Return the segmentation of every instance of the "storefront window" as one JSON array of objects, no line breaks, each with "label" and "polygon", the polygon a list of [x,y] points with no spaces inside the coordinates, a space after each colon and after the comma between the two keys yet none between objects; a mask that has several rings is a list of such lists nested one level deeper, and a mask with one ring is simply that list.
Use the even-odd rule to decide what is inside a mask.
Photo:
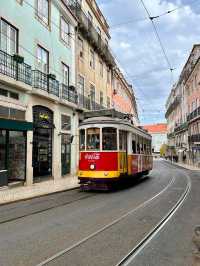
[{"label": "storefront window", "polygon": [[0,130],[0,170],[5,170],[6,168],[6,131],[4,130]]},{"label": "storefront window", "polygon": [[81,151],[85,150],[85,131],[86,130],[82,129],[80,131],[80,138],[79,142],[80,148],[79,146],[80,150]]},{"label": "storefront window", "polygon": [[117,129],[113,128],[103,128],[102,131],[102,149],[105,150],[117,150]]},{"label": "storefront window", "polygon": [[91,129],[87,129],[87,150],[99,150],[100,148],[100,129],[98,128],[89,128]]},{"label": "storefront window", "polygon": [[25,171],[26,157],[25,159],[26,153],[26,133],[21,131],[10,131],[9,134],[9,143],[8,162],[8,173],[9,181],[12,181],[25,180]]}]

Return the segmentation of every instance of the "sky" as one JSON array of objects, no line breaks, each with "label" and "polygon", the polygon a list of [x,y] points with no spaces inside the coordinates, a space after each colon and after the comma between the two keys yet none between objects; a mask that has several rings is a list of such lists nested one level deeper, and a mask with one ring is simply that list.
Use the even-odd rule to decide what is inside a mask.
[{"label": "sky", "polygon": [[[150,19],[143,19],[148,17],[140,0],[96,0],[99,6],[105,16],[110,27],[110,31],[112,39],[110,45],[116,59],[129,83],[133,84],[136,96],[140,121],[141,124],[145,124],[165,122],[165,104],[173,83],[176,82],[187,59],[192,49],[193,44],[200,43],[200,0],[143,0],[151,16],[156,16],[177,8],[177,10],[169,14],[160,17],[154,21],[169,62],[168,64],[166,59],[157,40]],[[169,64],[173,69],[173,79],[171,74]]]}]

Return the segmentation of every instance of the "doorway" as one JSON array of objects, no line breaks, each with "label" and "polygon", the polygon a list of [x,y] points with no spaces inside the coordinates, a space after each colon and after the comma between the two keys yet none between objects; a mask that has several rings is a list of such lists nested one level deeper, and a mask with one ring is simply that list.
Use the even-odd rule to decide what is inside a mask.
[{"label": "doorway", "polygon": [[71,135],[69,134],[62,134],[61,145],[61,156],[62,172],[62,176],[63,176],[70,173],[71,163]]},{"label": "doorway", "polygon": [[34,123],[33,138],[33,175],[35,180],[38,178],[50,176],[52,175],[52,147],[53,127],[54,129],[53,120],[53,112],[47,108],[42,106],[34,106],[33,109],[33,119]]}]

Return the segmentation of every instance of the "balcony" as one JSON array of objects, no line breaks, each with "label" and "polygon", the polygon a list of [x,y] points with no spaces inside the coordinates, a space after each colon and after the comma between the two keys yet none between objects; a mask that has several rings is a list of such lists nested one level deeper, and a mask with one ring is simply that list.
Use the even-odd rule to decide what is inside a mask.
[{"label": "balcony", "polygon": [[12,56],[1,50],[0,51],[0,73],[14,79],[18,81],[24,82],[26,84],[31,85],[32,83],[32,79],[31,66],[30,66],[25,63],[19,63],[14,60],[14,56]]},{"label": "balcony", "polygon": [[188,123],[186,122],[184,123],[183,123],[175,127],[174,131],[175,133],[183,131],[187,129],[188,127]]},{"label": "balcony", "polygon": [[200,134],[196,134],[194,135],[188,136],[188,141],[189,143],[200,142]]},{"label": "balcony", "polygon": [[99,53],[103,60],[107,63],[109,67],[111,67],[115,66],[115,60],[109,48],[107,43],[103,40],[93,24],[89,19],[82,9],[81,6],[78,1],[72,0],[62,0],[65,5],[70,9],[73,14],[77,17],[80,31],[83,35],[93,47],[95,51]]},{"label": "balcony", "polygon": [[90,98],[85,96],[81,94],[79,94],[78,97],[78,103],[79,107],[84,108],[90,110],[99,110],[106,109],[105,107],[94,101],[90,101],[92,100]]},{"label": "balcony", "polygon": [[166,118],[169,117],[169,116],[172,112],[181,102],[181,96],[179,95],[177,96],[176,96],[174,100],[170,105],[167,110],[166,114],[165,115]]},{"label": "balcony", "polygon": [[54,95],[58,97],[59,97],[59,82],[55,79],[49,75],[38,70],[34,70],[32,71],[33,79],[33,86],[34,88],[42,90]]},{"label": "balcony", "polygon": [[175,136],[175,134],[173,133],[168,133],[167,136],[168,139],[174,138]]},{"label": "balcony", "polygon": [[65,85],[66,84],[61,84],[62,98],[63,99],[73,103],[76,104],[78,103],[78,96],[76,91],[74,87]]},{"label": "balcony", "polygon": [[188,122],[198,117],[199,115],[200,117],[200,107],[199,107],[196,109],[187,116],[187,120]]}]

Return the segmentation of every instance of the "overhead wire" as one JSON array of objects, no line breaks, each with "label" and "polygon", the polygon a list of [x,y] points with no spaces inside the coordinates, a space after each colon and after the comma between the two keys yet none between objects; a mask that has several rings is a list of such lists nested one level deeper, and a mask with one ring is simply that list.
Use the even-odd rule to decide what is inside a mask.
[{"label": "overhead wire", "polygon": [[[132,19],[126,21],[121,23],[111,25],[110,28],[111,29],[117,28],[121,26],[126,25],[131,23],[144,21],[149,19],[149,17],[143,17],[145,18]],[[153,19],[157,19],[163,16],[169,15],[181,9],[185,8],[185,5],[181,5],[183,6],[180,6],[176,8],[166,11],[158,15],[152,16],[150,17]],[[193,0],[190,4],[192,5],[193,4],[199,1],[200,0]]]}]

